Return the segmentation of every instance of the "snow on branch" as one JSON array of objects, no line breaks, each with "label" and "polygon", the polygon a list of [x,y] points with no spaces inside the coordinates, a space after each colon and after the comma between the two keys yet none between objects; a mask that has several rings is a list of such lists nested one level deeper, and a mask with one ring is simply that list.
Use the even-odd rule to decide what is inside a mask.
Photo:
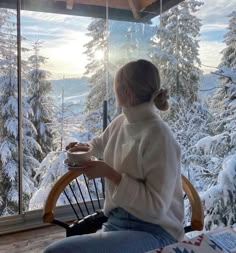
[{"label": "snow on branch", "polygon": [[219,76],[228,78],[232,83],[236,84],[236,69],[232,68],[232,69],[225,66],[220,68],[217,71],[211,72],[212,74],[219,75]]}]

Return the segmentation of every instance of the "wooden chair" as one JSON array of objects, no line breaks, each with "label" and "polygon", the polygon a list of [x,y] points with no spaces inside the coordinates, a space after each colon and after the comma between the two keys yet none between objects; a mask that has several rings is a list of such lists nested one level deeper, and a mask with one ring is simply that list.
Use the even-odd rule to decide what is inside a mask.
[{"label": "wooden chair", "polygon": [[[96,232],[97,229],[101,228],[103,221],[104,223],[107,219],[100,210],[101,210],[104,198],[103,180],[101,179],[92,180],[88,181],[86,177],[79,171],[70,170],[57,181],[51,190],[46,201],[43,212],[43,221],[46,223],[56,224],[65,228],[67,237],[78,234],[83,234]],[[186,177],[182,175],[182,180],[183,190],[188,198],[191,206],[191,221],[190,225],[185,227],[185,231],[186,233],[191,231],[203,229],[203,209],[201,201],[197,192],[193,186]],[[54,211],[56,206],[57,201],[61,194],[65,195],[75,215],[75,219],[76,221],[69,224],[57,219],[56,219]],[[84,198],[81,188],[81,180],[84,180],[86,188],[88,192],[89,199]],[[74,203],[69,198],[68,190],[72,192]],[[97,184],[102,184],[102,191],[99,192]],[[75,195],[74,188],[76,185],[78,189]],[[87,221],[82,223],[85,216]]]},{"label": "wooden chair", "polygon": [[184,227],[186,233],[193,231],[200,231],[203,229],[204,223],[204,213],[202,203],[198,193],[194,187],[188,179],[183,175],[182,176],[182,184],[183,190],[186,196],[189,200],[191,208],[191,220],[190,225]]}]

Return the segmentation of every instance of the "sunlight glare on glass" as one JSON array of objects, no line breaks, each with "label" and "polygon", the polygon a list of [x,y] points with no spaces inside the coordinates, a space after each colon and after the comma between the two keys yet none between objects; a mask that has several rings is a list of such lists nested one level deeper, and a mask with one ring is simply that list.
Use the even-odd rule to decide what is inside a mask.
[{"label": "sunlight glare on glass", "polygon": [[101,50],[97,50],[94,55],[95,59],[98,60],[102,60],[104,57],[104,52]]}]

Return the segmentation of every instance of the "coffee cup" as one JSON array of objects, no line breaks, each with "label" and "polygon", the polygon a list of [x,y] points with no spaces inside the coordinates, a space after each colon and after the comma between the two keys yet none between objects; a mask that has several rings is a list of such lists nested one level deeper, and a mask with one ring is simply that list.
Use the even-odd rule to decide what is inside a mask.
[{"label": "coffee cup", "polygon": [[88,145],[89,146],[76,146],[71,148],[67,150],[67,156],[68,162],[72,165],[79,165],[79,163],[83,161],[87,161],[91,159],[92,146]]}]

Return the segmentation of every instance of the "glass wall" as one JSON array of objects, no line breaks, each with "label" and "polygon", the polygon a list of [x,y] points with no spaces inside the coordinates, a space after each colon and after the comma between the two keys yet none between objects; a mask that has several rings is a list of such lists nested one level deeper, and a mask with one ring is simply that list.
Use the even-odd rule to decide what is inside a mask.
[{"label": "glass wall", "polygon": [[[21,11],[22,29],[22,35],[24,39],[22,43],[22,57],[27,64],[27,71],[26,84],[24,87],[24,94],[27,99],[30,111],[27,113],[28,117],[28,128],[24,133],[24,154],[23,159],[25,167],[24,188],[25,200],[25,210],[34,210],[42,207],[49,192],[56,180],[61,176],[67,172],[67,167],[62,163],[66,159],[65,146],[72,141],[87,141],[90,136],[90,131],[86,124],[87,116],[86,101],[90,88],[89,79],[91,75],[89,72],[91,66],[86,66],[91,63],[87,60],[91,53],[87,44],[90,40],[89,31],[92,18],[27,11]],[[66,198],[62,196],[57,204],[67,204]],[[95,57],[100,58],[99,51]]]},{"label": "glass wall", "polygon": [[[104,125],[108,124],[117,115],[122,111],[116,107],[113,85],[114,76],[119,67],[125,62],[140,58],[148,59],[151,52],[150,38],[154,35],[158,21],[154,20],[154,23],[146,24],[132,22],[109,20],[109,9],[103,16],[108,18],[93,18],[24,11],[21,12],[22,28],[22,35],[24,39],[22,43],[22,57],[27,64],[27,83],[24,87],[24,93],[27,98],[31,110],[28,114],[31,125],[31,129],[24,133],[24,141],[31,144],[30,149],[25,144],[23,160],[28,170],[24,179],[25,211],[42,208],[46,198],[55,181],[67,171],[67,167],[63,164],[66,157],[64,150],[66,145],[73,141],[86,141],[103,131]],[[59,198],[57,205],[69,204],[63,193]],[[105,124],[104,120],[104,101],[106,101],[108,113]]]},{"label": "glass wall", "polygon": [[108,66],[109,76],[109,84],[107,88],[108,100],[108,112],[109,120],[113,119],[116,116],[121,112],[121,108],[116,108],[115,98],[113,90],[113,83],[115,75],[119,68],[130,61],[141,59],[151,60],[152,54],[153,53],[151,39],[155,35],[156,31],[156,27],[159,22],[159,18],[153,18],[151,22],[147,23],[140,23],[134,19],[133,22],[114,20],[109,20],[109,26],[108,49],[108,56],[109,62]]}]

